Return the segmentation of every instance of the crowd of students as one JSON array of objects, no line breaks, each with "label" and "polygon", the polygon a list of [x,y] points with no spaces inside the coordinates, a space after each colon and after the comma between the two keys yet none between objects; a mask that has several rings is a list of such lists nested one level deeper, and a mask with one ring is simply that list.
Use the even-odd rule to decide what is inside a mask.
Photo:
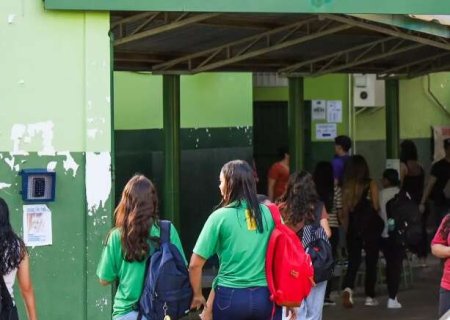
[{"label": "crowd of students", "polygon": [[[387,308],[401,308],[397,296],[405,248],[391,237],[387,203],[403,190],[414,200],[422,213],[426,212],[426,201],[430,196],[440,225],[432,242],[432,253],[445,261],[440,293],[439,315],[442,315],[450,309],[450,218],[448,214],[450,201],[450,182],[450,139],[445,140],[446,157],[432,166],[430,182],[424,187],[424,171],[417,159],[417,152],[412,141],[403,141],[402,146],[400,176],[396,170],[388,169],[383,173],[381,193],[377,182],[371,177],[366,160],[361,155],[350,155],[351,139],[345,136],[335,138],[335,158],[330,162],[318,163],[312,175],[305,171],[289,173],[289,156],[286,150],[277,170],[282,173],[284,184],[274,181],[279,174],[269,173],[269,198],[258,198],[254,170],[246,161],[237,160],[226,163],[219,173],[221,201],[203,226],[188,264],[175,226],[170,226],[170,242],[178,249],[185,264],[189,269],[189,278],[192,289],[191,309],[203,308],[202,319],[304,319],[311,320],[322,319],[323,303],[334,304],[329,295],[332,290],[342,289],[342,302],[345,307],[354,307],[353,292],[356,276],[364,256],[365,262],[365,306],[378,306],[375,290],[379,252],[383,252],[386,263],[386,274],[389,296]],[[147,269],[146,261],[157,249],[161,233],[157,192],[152,182],[144,176],[136,175],[129,180],[122,193],[121,200],[115,211],[115,224],[108,235],[96,274],[104,286],[118,281],[113,306],[113,320],[126,320],[145,319],[137,311]],[[337,260],[340,229],[345,230],[348,266],[342,288],[336,288],[332,280],[317,283],[299,308],[286,308],[285,312],[271,300],[265,267],[267,245],[274,226],[272,215],[266,204],[271,201],[277,204],[285,225],[294,231],[301,237],[307,225],[318,225],[330,241],[333,256]],[[37,319],[30,276],[28,255],[24,244],[10,227],[8,205],[0,198],[0,244],[4,256],[0,265],[3,285],[13,300],[12,286],[17,276],[29,319]],[[219,270],[208,298],[203,297],[202,284],[202,270],[207,260],[215,255],[219,257]],[[422,242],[414,249],[423,258],[426,254],[428,242],[424,231]],[[17,319],[17,311],[14,306],[11,319]],[[427,218],[422,214],[423,229]]]}]

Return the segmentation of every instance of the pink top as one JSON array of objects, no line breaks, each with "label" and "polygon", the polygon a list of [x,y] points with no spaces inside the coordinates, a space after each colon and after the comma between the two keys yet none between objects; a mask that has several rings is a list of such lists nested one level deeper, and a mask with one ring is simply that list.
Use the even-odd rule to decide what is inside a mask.
[{"label": "pink top", "polygon": [[[441,232],[445,225],[446,221],[450,219],[450,215],[448,215],[442,220],[441,224],[432,241],[432,245],[436,244],[440,244],[446,246],[450,246],[450,232],[448,233],[446,238],[443,237],[442,232]],[[441,282],[441,287],[446,290],[450,290],[450,258],[446,258],[445,261],[442,279]]]}]

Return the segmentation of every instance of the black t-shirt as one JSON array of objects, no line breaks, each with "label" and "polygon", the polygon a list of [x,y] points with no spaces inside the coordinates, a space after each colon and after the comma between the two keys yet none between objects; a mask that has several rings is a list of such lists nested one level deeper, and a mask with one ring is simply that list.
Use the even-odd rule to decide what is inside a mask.
[{"label": "black t-shirt", "polygon": [[432,199],[436,205],[445,205],[450,204],[449,200],[445,198],[443,191],[447,183],[450,178],[450,162],[444,158],[433,165],[431,169],[431,175],[437,179],[432,191]]}]

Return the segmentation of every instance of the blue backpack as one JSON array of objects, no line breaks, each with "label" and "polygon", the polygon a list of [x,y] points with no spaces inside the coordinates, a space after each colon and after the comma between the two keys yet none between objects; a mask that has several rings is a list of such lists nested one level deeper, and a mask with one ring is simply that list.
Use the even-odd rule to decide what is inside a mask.
[{"label": "blue backpack", "polygon": [[170,231],[171,225],[170,221],[164,220],[160,222],[161,238],[160,248],[152,254],[149,258],[143,290],[139,303],[139,311],[138,320],[141,320],[143,316],[148,320],[161,320],[168,316],[173,320],[179,319],[189,313],[193,292],[190,284],[188,270],[182,256],[177,247],[170,242]]}]

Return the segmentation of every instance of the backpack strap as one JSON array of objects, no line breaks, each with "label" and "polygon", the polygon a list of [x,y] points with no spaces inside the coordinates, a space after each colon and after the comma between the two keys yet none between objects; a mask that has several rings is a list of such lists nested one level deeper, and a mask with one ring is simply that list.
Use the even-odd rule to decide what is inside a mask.
[{"label": "backpack strap", "polygon": [[270,211],[276,227],[282,224],[281,219],[281,214],[278,208],[275,204],[271,203],[266,205],[269,209]]},{"label": "backpack strap", "polygon": [[167,220],[161,220],[160,223],[160,234],[161,244],[166,243],[170,243],[170,234],[171,222]]}]

